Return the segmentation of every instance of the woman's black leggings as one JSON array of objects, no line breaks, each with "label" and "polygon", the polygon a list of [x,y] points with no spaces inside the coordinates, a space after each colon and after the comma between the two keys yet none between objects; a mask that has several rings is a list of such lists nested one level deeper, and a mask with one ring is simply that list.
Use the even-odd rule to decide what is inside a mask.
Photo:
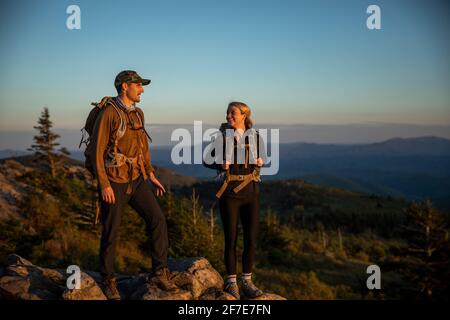
[{"label": "woman's black leggings", "polygon": [[259,221],[259,195],[256,195],[244,198],[235,198],[224,196],[220,200],[220,210],[225,236],[225,248],[224,255],[227,274],[232,275],[236,274],[236,246],[238,234],[238,221],[240,216],[243,229],[244,243],[244,248],[242,260],[244,273],[251,273],[255,255],[257,236]]}]

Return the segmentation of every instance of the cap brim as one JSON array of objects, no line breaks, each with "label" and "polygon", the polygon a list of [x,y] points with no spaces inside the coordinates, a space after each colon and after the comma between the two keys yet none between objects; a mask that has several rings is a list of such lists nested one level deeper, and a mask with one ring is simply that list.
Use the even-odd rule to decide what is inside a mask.
[{"label": "cap brim", "polygon": [[141,83],[143,84],[141,85],[147,85],[151,83],[151,80],[147,79],[142,79]]}]

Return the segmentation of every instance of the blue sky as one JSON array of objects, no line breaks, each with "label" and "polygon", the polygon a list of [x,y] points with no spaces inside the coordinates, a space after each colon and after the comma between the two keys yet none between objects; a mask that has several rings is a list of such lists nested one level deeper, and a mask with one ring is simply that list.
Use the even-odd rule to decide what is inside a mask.
[{"label": "blue sky", "polygon": [[[81,128],[90,109],[89,103],[107,95],[114,95],[113,79],[122,69],[135,69],[144,77],[152,78],[152,84],[146,88],[140,106],[145,110],[147,123],[192,123],[195,119],[218,124],[223,120],[227,103],[236,99],[248,103],[252,109],[254,121],[260,123],[301,124],[394,123],[431,125],[450,125],[450,10],[449,1],[330,1],[84,1],[19,1],[0,4],[0,131],[32,129],[44,105],[48,107],[56,128],[72,129]],[[66,8],[73,3],[79,5],[81,10],[81,30],[67,30],[66,25]],[[375,3],[381,7],[381,30],[371,31],[366,28],[367,6]]]}]

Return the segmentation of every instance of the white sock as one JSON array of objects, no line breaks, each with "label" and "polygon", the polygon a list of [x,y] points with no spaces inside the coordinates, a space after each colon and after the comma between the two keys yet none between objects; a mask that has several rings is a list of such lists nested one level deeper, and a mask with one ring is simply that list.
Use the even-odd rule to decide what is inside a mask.
[{"label": "white sock", "polygon": [[235,275],[228,275],[226,281],[226,283],[237,283],[237,276]]},{"label": "white sock", "polygon": [[247,281],[251,281],[252,273],[243,273],[242,276],[242,280]]}]

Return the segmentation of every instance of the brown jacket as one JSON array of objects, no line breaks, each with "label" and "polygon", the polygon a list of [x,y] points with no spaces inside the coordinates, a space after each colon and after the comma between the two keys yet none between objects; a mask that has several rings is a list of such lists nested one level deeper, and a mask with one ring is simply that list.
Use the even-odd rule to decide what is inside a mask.
[{"label": "brown jacket", "polygon": [[[129,172],[132,171],[132,180],[138,179],[141,171],[141,163],[147,177],[154,169],[151,164],[151,158],[147,136],[142,127],[138,130],[140,122],[136,113],[138,112],[143,125],[145,124],[144,115],[142,109],[136,107],[134,111],[127,112],[120,110],[123,120],[127,122],[127,126],[124,135],[118,140],[117,151],[129,158],[139,157],[137,165],[132,165],[125,163],[118,167],[105,166],[108,151],[112,151],[115,139],[115,134],[119,128],[121,119],[119,115],[112,105],[109,104],[104,107],[97,119],[95,124],[93,133],[96,137],[94,169],[101,189],[110,186],[110,181],[121,183],[126,183],[130,181]],[[143,160],[139,155],[142,148]],[[134,130],[132,124],[132,123],[134,123]]]}]

